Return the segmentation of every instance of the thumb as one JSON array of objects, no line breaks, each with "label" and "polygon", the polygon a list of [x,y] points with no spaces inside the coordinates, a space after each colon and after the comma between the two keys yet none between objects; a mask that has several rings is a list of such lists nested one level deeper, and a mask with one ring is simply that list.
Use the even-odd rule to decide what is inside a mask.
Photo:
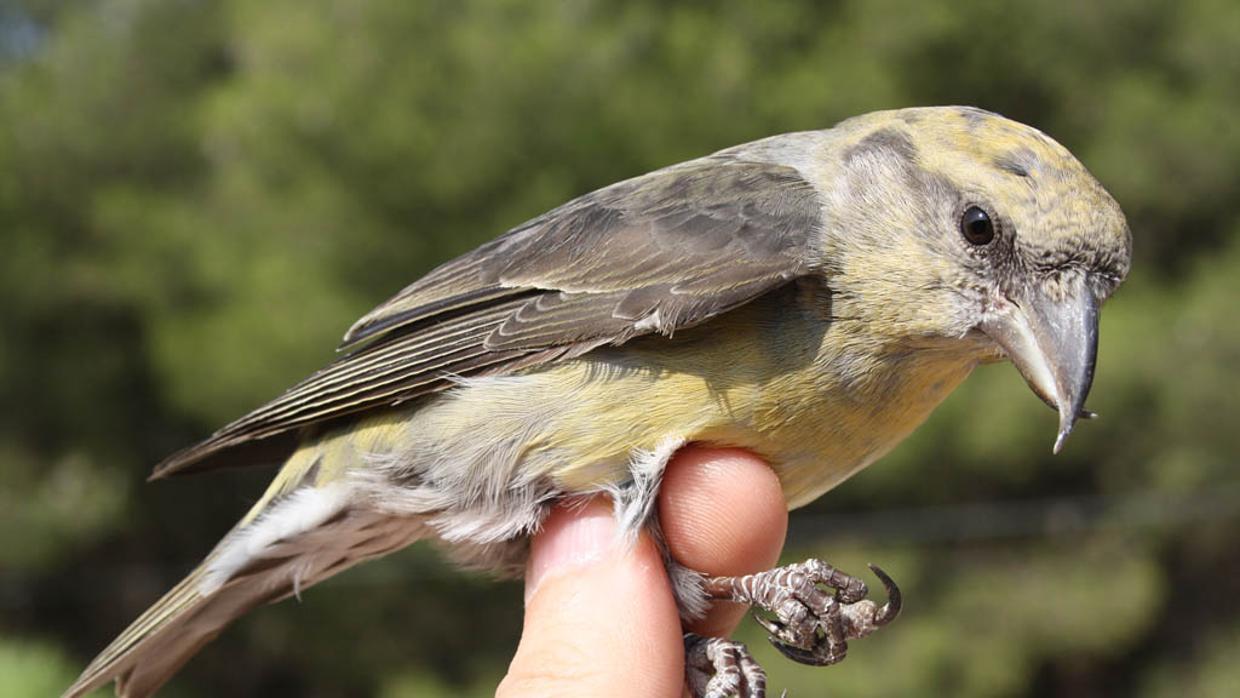
[{"label": "thumb", "polygon": [[595,498],[583,506],[556,508],[533,539],[527,569],[526,611],[522,638],[508,672],[496,694],[508,698],[527,696],[620,696],[647,695],[680,696],[683,689],[683,636],[672,591],[657,548],[645,532],[631,549],[620,541],[611,507],[604,498]]}]

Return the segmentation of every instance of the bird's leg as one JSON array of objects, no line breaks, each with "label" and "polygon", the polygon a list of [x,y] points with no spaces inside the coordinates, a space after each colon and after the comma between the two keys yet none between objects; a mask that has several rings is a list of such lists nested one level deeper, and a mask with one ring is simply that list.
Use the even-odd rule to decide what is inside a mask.
[{"label": "bird's leg", "polygon": [[895,583],[877,565],[869,567],[884,585],[889,600],[881,607],[866,597],[868,589],[859,578],[842,572],[820,560],[811,560],[751,575],[736,577],[709,577],[704,580],[704,589],[710,599],[750,604],[774,615],[773,619],[754,613],[755,620],[767,630],[771,642],[782,654],[799,663],[822,666],[838,663],[846,656],[848,640],[867,636],[896,618],[901,609],[901,594]]}]

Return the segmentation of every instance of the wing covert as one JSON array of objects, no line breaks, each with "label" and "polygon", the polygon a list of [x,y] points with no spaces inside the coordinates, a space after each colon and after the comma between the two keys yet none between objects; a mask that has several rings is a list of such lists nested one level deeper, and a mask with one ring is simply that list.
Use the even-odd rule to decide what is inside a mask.
[{"label": "wing covert", "polygon": [[430,272],[358,321],[346,334],[339,359],[270,402],[158,465],[152,477],[196,470],[195,464],[222,450],[366,410],[389,406],[449,387],[456,376],[506,372],[578,355],[603,344],[620,344],[636,336],[694,326],[809,272],[809,249],[821,224],[821,207],[815,190],[791,167],[712,156],[615,184],[567,203]]}]

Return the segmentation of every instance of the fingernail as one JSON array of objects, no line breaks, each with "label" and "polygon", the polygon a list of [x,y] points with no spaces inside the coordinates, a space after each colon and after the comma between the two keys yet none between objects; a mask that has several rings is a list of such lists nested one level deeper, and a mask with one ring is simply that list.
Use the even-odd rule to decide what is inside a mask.
[{"label": "fingernail", "polygon": [[539,587],[546,579],[587,566],[605,557],[616,544],[616,524],[611,507],[604,501],[597,499],[583,505],[573,504],[556,508],[544,523],[542,531],[534,538],[526,574],[525,602],[529,602]]}]

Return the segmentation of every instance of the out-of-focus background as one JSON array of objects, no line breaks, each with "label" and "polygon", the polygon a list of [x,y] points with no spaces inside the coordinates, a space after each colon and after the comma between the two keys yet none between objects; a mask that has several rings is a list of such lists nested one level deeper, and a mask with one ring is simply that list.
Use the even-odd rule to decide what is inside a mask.
[{"label": "out-of-focus background", "polygon": [[[0,18],[0,696],[55,695],[113,635],[192,566],[260,493],[271,471],[234,471],[145,485],[152,463],[267,399],[331,358],[335,342],[354,318],[436,264],[579,193],[661,166],[776,132],[820,128],[869,109],[940,103],[976,104],[1043,128],[1075,152],[1125,206],[1136,240],[1134,274],[1103,312],[1101,362],[1090,406],[1103,417],[1079,428],[1062,456],[1050,457],[1055,420],[1006,365],[983,368],[899,451],[794,516],[787,558],[818,554],[854,571],[879,561],[905,586],[908,609],[897,625],[854,646],[845,664],[821,671],[775,660],[752,623],[740,632],[771,668],[772,684],[802,696],[1240,696],[1240,186],[1240,4],[1232,0],[1101,0],[1085,3],[946,2],[587,2],[304,0],[5,0]],[[239,622],[187,666],[165,695],[445,696],[490,694],[514,649],[521,615],[520,587],[458,575],[423,547],[365,566]]]}]

